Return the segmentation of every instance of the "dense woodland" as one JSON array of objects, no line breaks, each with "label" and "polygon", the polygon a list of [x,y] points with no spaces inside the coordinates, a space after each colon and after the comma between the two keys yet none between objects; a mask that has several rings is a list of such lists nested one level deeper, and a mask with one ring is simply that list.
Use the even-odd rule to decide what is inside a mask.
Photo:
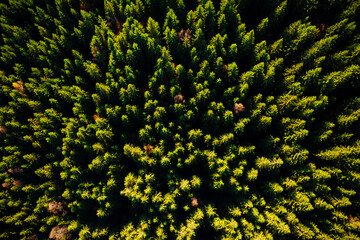
[{"label": "dense woodland", "polygon": [[360,4],[358,0],[134,0],[3,0],[0,7],[0,239],[178,239],[360,239]]}]

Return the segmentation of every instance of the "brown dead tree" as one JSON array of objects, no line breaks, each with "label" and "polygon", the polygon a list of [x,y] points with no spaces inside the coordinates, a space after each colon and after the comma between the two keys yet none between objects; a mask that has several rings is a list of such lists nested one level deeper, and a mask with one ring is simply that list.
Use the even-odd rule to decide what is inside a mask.
[{"label": "brown dead tree", "polygon": [[240,112],[244,112],[245,110],[245,106],[241,103],[234,103],[234,110],[235,114],[239,114]]},{"label": "brown dead tree", "polygon": [[63,226],[65,225],[61,226],[57,226],[53,227],[50,233],[49,238],[51,239],[60,240],[64,240],[71,239],[71,236],[68,230],[67,226]]}]

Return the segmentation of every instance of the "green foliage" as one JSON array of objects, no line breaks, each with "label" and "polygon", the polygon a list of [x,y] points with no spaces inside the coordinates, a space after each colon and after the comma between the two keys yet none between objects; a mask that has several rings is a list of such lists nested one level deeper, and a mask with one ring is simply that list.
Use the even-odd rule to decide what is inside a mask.
[{"label": "green foliage", "polygon": [[189,1],[135,0],[63,0],[45,1],[5,0],[0,5],[0,212],[1,239],[276,239],[359,239],[360,233],[360,133],[360,79],[359,1],[336,0],[266,1],[254,0]]}]

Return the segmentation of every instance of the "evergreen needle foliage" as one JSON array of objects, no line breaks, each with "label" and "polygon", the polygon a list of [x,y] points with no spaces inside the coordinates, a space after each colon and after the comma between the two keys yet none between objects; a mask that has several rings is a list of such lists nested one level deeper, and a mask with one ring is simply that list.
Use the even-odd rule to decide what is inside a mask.
[{"label": "evergreen needle foliage", "polygon": [[0,7],[0,239],[242,239],[360,239],[360,22],[360,0],[185,0],[3,0]]}]

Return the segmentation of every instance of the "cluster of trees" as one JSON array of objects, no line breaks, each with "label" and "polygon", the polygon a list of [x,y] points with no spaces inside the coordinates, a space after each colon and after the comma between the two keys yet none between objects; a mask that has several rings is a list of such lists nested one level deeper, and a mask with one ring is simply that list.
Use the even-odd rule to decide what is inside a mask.
[{"label": "cluster of trees", "polygon": [[176,1],[142,0],[5,0],[0,6],[0,218],[0,239],[287,239],[360,239],[360,95],[360,2],[348,0],[305,1],[269,0]]}]

